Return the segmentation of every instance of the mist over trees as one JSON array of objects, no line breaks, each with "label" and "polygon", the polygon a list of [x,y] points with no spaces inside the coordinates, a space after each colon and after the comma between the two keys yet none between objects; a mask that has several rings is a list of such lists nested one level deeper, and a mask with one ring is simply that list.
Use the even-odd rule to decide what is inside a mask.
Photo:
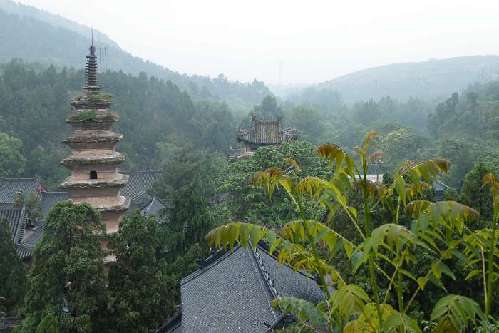
[{"label": "mist over trees", "polygon": [[[67,19],[27,6],[7,0],[0,0],[0,30],[8,33],[2,35],[0,42],[0,63],[7,62],[14,58],[19,58],[31,63],[37,63],[45,67],[53,65],[59,68],[66,67],[82,68],[82,55],[87,53],[90,42],[90,33],[89,29]],[[135,57],[122,49],[113,41],[103,34],[97,31],[95,37],[99,55],[101,68],[105,70],[121,71],[135,75],[142,73],[162,79],[171,81],[182,90],[187,92],[195,100],[204,100],[227,103],[235,110],[242,112],[247,108],[256,104],[270,92],[263,82],[255,80],[251,83],[231,82],[222,74],[214,78],[204,76],[182,74],[148,61]]]},{"label": "mist over trees", "polygon": [[[129,213],[108,243],[117,260],[106,270],[100,236],[104,228],[98,213],[87,204],[58,203],[46,217],[43,236],[35,249],[30,265],[19,261],[8,224],[0,218],[0,316],[17,316],[20,324],[13,332],[151,332],[179,313],[181,279],[194,272],[215,249],[263,241],[276,252],[278,260],[313,277],[327,300],[319,305],[283,297],[274,302],[275,311],[295,316],[290,332],[494,332],[498,327],[499,295],[498,274],[499,162],[499,82],[494,74],[499,67],[497,57],[468,57],[368,69],[301,90],[283,99],[273,95],[263,82],[233,83],[222,74],[215,78],[183,75],[131,56],[103,34],[95,33],[108,53],[97,79],[103,90],[112,95],[112,110],[120,114],[114,130],[125,135],[117,149],[127,155],[122,171],[159,170],[162,174],[149,192],[164,205],[156,217],[142,215],[137,211]],[[84,27],[35,9],[0,0],[0,31],[10,31],[0,41],[0,177],[38,177],[47,188],[56,190],[68,173],[58,165],[68,153],[60,142],[70,134],[66,121],[72,97],[80,93],[85,73],[80,69],[89,44]],[[233,158],[238,130],[249,126],[252,118],[281,121],[283,128],[293,127],[300,133],[297,141],[261,147],[249,158]],[[383,175],[381,182],[370,182],[367,175]]]}]

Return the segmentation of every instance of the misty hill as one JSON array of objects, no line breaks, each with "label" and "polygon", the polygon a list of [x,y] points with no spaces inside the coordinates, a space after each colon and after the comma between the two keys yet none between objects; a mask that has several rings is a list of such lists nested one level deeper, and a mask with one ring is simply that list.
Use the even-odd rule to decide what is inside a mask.
[{"label": "misty hill", "polygon": [[[35,62],[45,65],[50,64],[80,68],[84,66],[84,56],[88,51],[90,40],[90,28],[63,18],[32,7],[23,5],[7,0],[0,0],[0,63],[9,62],[13,58],[21,58],[30,63]],[[187,76],[134,56],[122,49],[113,41],[103,33],[95,31],[96,46],[102,56],[101,65],[102,69],[119,70],[136,75],[142,72],[161,79],[170,80],[182,89],[186,91],[195,99],[212,100],[223,100],[236,110],[246,109],[260,102],[270,92],[262,82],[256,81],[250,83],[230,82],[222,75],[212,79],[204,76]]]},{"label": "misty hill", "polygon": [[467,56],[453,58],[411,63],[401,63],[371,68],[351,73],[317,85],[316,88],[324,88],[334,90],[340,93],[345,102],[354,102],[359,100],[378,99],[387,96],[402,100],[412,97],[429,99],[447,96],[453,92],[462,90],[474,83],[490,81],[499,78],[499,56]]}]

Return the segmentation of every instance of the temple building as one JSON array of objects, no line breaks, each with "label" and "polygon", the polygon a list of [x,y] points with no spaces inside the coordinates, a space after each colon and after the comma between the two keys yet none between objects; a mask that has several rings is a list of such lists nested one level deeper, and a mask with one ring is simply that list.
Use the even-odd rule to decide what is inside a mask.
[{"label": "temple building", "polygon": [[[24,261],[30,261],[33,250],[43,235],[46,219],[50,210],[58,203],[69,199],[69,193],[61,191],[48,191],[37,178],[0,178],[0,219],[5,220],[8,225],[19,257]],[[130,214],[138,210],[142,215],[158,217],[158,222],[162,222],[165,217],[161,213],[165,206],[158,198],[150,194],[150,190],[160,177],[161,172],[147,170],[130,173],[128,182],[120,193],[131,201],[130,207],[126,214]],[[33,197],[36,201],[34,207],[27,202]]]},{"label": "temple building", "polygon": [[277,329],[281,329],[293,322],[293,318],[285,315],[272,307],[272,301],[279,297],[294,297],[303,299],[316,304],[324,299],[324,295],[314,279],[307,275],[295,271],[288,266],[278,262],[276,258],[268,253],[268,249],[262,243],[254,249],[250,248],[237,247],[229,251],[220,251],[212,255],[203,263],[201,268],[181,280],[181,304],[178,314],[165,323],[156,333],[258,333],[273,332]]},{"label": "temple building", "polygon": [[297,130],[292,128],[282,129],[281,119],[273,120],[262,120],[257,118],[256,114],[252,114],[251,125],[249,128],[243,128],[239,129],[239,133],[237,139],[242,145],[241,149],[237,157],[242,158],[252,155],[259,147],[273,145],[279,145],[285,142],[293,141],[297,139]]},{"label": "temple building", "polygon": [[113,233],[118,231],[120,221],[130,205],[130,199],[121,195],[120,190],[128,183],[128,176],[120,173],[118,168],[125,158],[123,154],[116,151],[116,145],[122,138],[121,134],[113,132],[112,126],[118,119],[118,114],[109,110],[111,103],[111,96],[101,93],[97,81],[97,58],[95,54],[96,50],[92,42],[86,65],[86,84],[83,95],[76,97],[71,103],[72,109],[66,121],[72,126],[73,133],[63,142],[71,148],[71,154],[60,163],[70,170],[71,175],[61,184],[61,188],[68,192],[69,198],[75,203],[88,203],[101,213],[102,220],[106,227],[106,233]]}]

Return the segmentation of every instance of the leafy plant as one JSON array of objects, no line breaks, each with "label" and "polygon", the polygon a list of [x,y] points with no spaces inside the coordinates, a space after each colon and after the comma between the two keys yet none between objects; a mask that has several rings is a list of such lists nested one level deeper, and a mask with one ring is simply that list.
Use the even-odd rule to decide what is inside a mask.
[{"label": "leafy plant", "polygon": [[[277,193],[285,193],[299,218],[286,223],[277,229],[257,224],[234,222],[215,228],[207,234],[208,243],[215,247],[254,246],[263,240],[270,245],[270,252],[276,254],[279,261],[299,271],[304,271],[315,277],[324,294],[324,300],[317,305],[293,299],[278,299],[274,303],[278,309],[295,317],[298,325],[308,331],[379,332],[421,332],[416,319],[410,315],[416,313],[418,295],[432,289],[429,285],[435,285],[445,292],[447,279],[456,279],[453,268],[460,262],[473,266],[476,261],[471,255],[482,245],[494,254],[497,246],[488,238],[472,243],[473,233],[467,225],[479,216],[478,211],[454,201],[430,202],[425,197],[426,191],[440,174],[449,171],[449,161],[439,159],[404,163],[396,170],[392,183],[384,184],[369,181],[367,176],[369,165],[376,157],[369,153],[369,147],[377,134],[369,133],[357,151],[355,159],[338,146],[330,144],[318,146],[317,153],[327,161],[332,171],[332,177],[294,177],[283,169],[271,167],[254,175],[253,184],[263,189],[270,199]],[[452,326],[458,332],[476,324],[476,318],[485,319],[489,311],[484,316],[475,300],[459,295],[445,295],[436,304],[434,309],[425,309],[435,323],[435,333]],[[314,201],[328,212],[322,222],[305,218],[304,207],[307,200]],[[341,215],[346,216],[356,232],[356,235],[344,235],[341,229],[335,228],[335,220]],[[482,272],[488,281],[494,281],[495,275]],[[338,258],[346,258],[349,262],[338,266]],[[487,269],[497,272],[492,259]],[[493,186],[495,180],[490,177],[486,181]],[[463,311],[462,306],[470,307]],[[488,235],[495,235],[483,230]]]}]

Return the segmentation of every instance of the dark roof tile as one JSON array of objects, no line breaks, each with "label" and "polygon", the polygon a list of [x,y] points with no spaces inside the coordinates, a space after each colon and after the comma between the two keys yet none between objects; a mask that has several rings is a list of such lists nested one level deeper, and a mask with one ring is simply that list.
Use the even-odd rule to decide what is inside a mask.
[{"label": "dark roof tile", "polygon": [[323,294],[314,280],[279,263],[263,249],[259,247],[255,250],[244,248],[238,248],[215,259],[207,266],[195,272],[182,280],[181,287],[182,313],[182,332],[186,333],[207,332],[267,332],[269,328],[281,319],[282,315],[272,309],[271,300],[278,296],[291,296],[303,298],[316,303],[323,299]]},{"label": "dark roof tile", "polygon": [[139,171],[139,172],[130,173],[128,182],[125,186],[121,191],[122,195],[129,198],[132,202],[133,207],[137,208],[140,210],[147,206],[152,200],[152,196],[148,192],[159,178],[162,172],[158,171]]},{"label": "dark roof tile", "polygon": [[42,214],[45,218],[47,216],[51,208],[55,206],[58,203],[65,200],[68,200],[69,196],[67,192],[42,192],[40,205],[41,205]]},{"label": "dark roof tile", "polygon": [[43,189],[39,181],[35,178],[2,178],[0,181],[0,203],[14,203],[16,199],[18,193],[40,193]]},{"label": "dark roof tile", "polygon": [[189,277],[183,280],[181,287],[182,315],[182,333],[202,333],[246,332],[250,333],[265,332],[279,316],[271,307],[272,296],[268,292],[266,284],[261,278],[258,266],[250,250],[243,248],[239,248],[214,263],[209,267],[203,270],[202,274]]}]

